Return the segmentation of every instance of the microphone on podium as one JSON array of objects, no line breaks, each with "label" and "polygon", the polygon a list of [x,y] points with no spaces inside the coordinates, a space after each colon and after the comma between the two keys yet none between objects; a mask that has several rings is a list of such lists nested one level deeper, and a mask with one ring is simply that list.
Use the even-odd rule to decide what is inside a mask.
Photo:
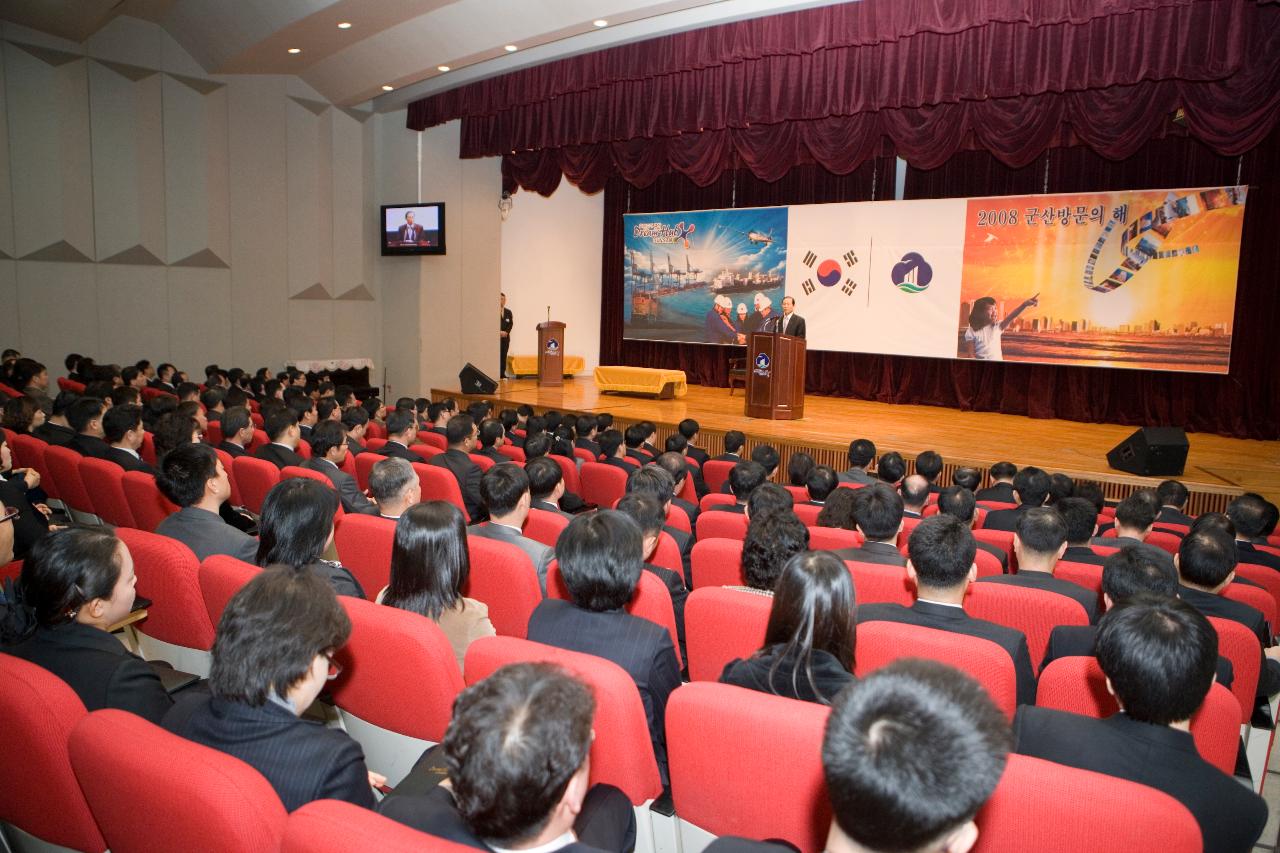
[{"label": "microphone on podium", "polygon": [[549,305],[547,307],[547,319],[548,323],[550,321],[551,313],[551,309]]}]

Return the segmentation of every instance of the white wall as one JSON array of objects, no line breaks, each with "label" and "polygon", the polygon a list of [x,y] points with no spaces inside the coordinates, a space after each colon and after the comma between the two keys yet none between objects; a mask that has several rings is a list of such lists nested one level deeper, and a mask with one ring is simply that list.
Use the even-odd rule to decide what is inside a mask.
[{"label": "white wall", "polygon": [[510,353],[534,355],[537,351],[536,324],[546,319],[547,306],[551,307],[552,318],[566,322],[567,354],[584,356],[587,376],[599,362],[603,192],[588,196],[565,180],[549,199],[530,192],[518,192],[513,199],[513,207],[501,230],[502,286],[515,322]]}]

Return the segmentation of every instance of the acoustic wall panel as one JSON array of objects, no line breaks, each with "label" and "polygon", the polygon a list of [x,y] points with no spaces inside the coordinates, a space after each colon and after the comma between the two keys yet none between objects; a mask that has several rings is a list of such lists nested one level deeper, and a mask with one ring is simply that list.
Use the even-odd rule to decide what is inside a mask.
[{"label": "acoustic wall panel", "polygon": [[227,132],[227,99],[225,86],[217,82],[168,74],[163,76],[163,91],[167,262],[175,265],[225,269],[230,264]]},{"label": "acoustic wall panel", "polygon": [[20,341],[21,323],[16,276],[17,261],[0,259],[0,305],[5,306],[5,310],[0,311],[0,341],[3,348],[17,346]]},{"label": "acoustic wall panel", "polygon": [[[5,64],[3,60],[2,48],[0,48],[0,261],[14,257],[13,202],[10,174],[9,125],[5,79]],[[12,281],[13,273],[11,268],[8,276]]]},{"label": "acoustic wall panel", "polygon": [[305,298],[332,298],[331,280],[321,271],[331,266],[330,222],[322,215],[327,204],[322,203],[323,188],[320,181],[321,141],[327,105],[290,97],[285,100],[287,193],[290,215],[282,225],[288,268],[288,294],[293,299],[305,293]]},{"label": "acoustic wall panel", "polygon": [[347,111],[333,108],[329,112],[331,128],[332,219],[331,223],[334,295],[340,297],[365,283],[364,272],[364,254],[373,244],[365,240],[363,224],[370,219],[364,203],[364,163],[365,155],[363,125]]},{"label": "acoustic wall panel", "polygon": [[94,265],[85,263],[18,261],[16,265],[17,289],[17,309],[22,325],[17,348],[55,369],[60,369],[63,358],[69,352],[94,353],[100,350],[97,292]]},{"label": "acoustic wall panel", "polygon": [[184,323],[187,309],[175,305],[175,316],[171,316],[168,279],[168,270],[162,266],[135,266],[119,264],[100,264],[95,267],[96,272],[99,338],[102,349],[92,354],[99,360],[122,364],[131,364],[142,358],[158,361],[173,361],[170,345],[170,322]]},{"label": "acoustic wall panel", "polygon": [[230,332],[233,325],[231,274],[229,270],[172,267],[167,270],[169,301],[169,349],[173,362],[199,374],[206,363],[236,364]]}]

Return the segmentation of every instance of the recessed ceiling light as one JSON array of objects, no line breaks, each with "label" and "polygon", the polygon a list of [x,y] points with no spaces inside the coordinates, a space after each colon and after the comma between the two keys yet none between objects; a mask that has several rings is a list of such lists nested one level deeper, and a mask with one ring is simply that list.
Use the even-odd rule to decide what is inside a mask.
[{"label": "recessed ceiling light", "polygon": [[450,66],[446,65],[438,65],[437,70],[441,72],[447,72],[451,70]]},{"label": "recessed ceiling light", "polygon": [[394,87],[390,85],[385,84],[381,87],[383,91],[388,92],[393,91]]},{"label": "recessed ceiling light", "polygon": [[339,22],[336,26],[340,29],[350,29],[353,25],[349,22],[343,21],[345,22]]},{"label": "recessed ceiling light", "polygon": [[504,50],[508,52],[514,52],[518,50],[517,46],[513,44],[508,44],[504,46]]},{"label": "recessed ceiling light", "polygon": [[297,54],[301,53],[301,49],[294,47],[295,48],[290,48],[286,51],[290,54]]},{"label": "recessed ceiling light", "polygon": [[597,19],[592,22],[594,26],[599,28],[608,27],[608,21],[604,19]]}]

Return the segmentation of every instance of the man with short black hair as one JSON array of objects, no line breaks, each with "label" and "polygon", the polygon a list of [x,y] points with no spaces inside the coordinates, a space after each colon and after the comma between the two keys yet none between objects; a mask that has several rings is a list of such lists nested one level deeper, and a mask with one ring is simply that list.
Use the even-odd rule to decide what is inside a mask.
[{"label": "man with short black hair", "polygon": [[1136,595],[1108,612],[1098,624],[1097,659],[1121,712],[1101,720],[1044,708],[1020,707],[1014,721],[1015,749],[1019,753],[1136,782],[1165,792],[1183,804],[1199,822],[1205,851],[1251,851],[1268,818],[1266,803],[1250,790],[1200,757],[1190,731],[1190,718],[1200,707],[1213,684],[1219,637],[1207,620],[1191,606],[1177,599]]},{"label": "man with short black hair", "polygon": [[1143,542],[1152,531],[1159,507],[1155,494],[1149,490],[1140,490],[1126,497],[1116,508],[1114,528],[1116,533],[1115,537],[1096,536],[1091,540],[1091,544],[1111,547],[1120,547]]},{"label": "man with short black hair", "polygon": [[331,419],[327,419],[317,424],[312,433],[311,444],[313,454],[312,458],[305,460],[302,467],[321,473],[333,483],[345,512],[372,515],[378,513],[377,505],[362,492],[354,477],[339,467],[347,457],[348,451],[346,431],[342,424]]},{"label": "man with short black hair", "polygon": [[[673,484],[671,503],[681,509],[685,514],[692,530],[700,513],[700,507],[695,503],[681,497],[686,478],[695,477],[695,493],[701,478],[696,474],[696,469],[683,454],[669,451],[658,456],[654,465],[661,468],[671,476]],[[703,487],[705,494],[705,483]]]},{"label": "man with short black hair", "polygon": [[255,565],[259,541],[224,521],[220,516],[221,509],[231,496],[230,480],[222,463],[213,449],[201,443],[186,443],[176,447],[160,459],[156,482],[161,492],[180,509],[160,522],[155,533],[183,542],[201,561],[210,555],[225,554]]},{"label": "man with short black hair", "polygon": [[570,520],[574,515],[561,509],[559,502],[565,491],[563,473],[558,463],[546,455],[529,461],[524,467],[530,483],[531,499],[531,508],[553,513]]},{"label": "man with short black hair", "polygon": [[915,474],[903,479],[899,488],[899,492],[902,498],[904,508],[903,512],[904,518],[911,518],[918,519],[922,518],[924,509],[931,491],[929,481],[921,475]]},{"label": "man with short black hair", "polygon": [[472,452],[486,457],[499,464],[514,461],[497,450],[506,443],[505,431],[500,420],[493,418],[487,418],[480,421],[477,433],[479,447]]},{"label": "man with short black hair", "polygon": [[633,424],[625,430],[624,439],[626,447],[625,455],[642,465],[652,461],[653,457],[642,446],[647,436],[645,429],[641,424]]},{"label": "man with short black hair", "polygon": [[934,450],[926,450],[916,456],[916,474],[925,478],[929,485],[929,493],[934,494],[940,493],[942,487],[937,484],[937,479],[943,470],[943,457]]},{"label": "man with short black hair", "polygon": [[103,418],[105,407],[104,403],[100,398],[84,396],[78,399],[68,408],[67,415],[68,424],[76,434],[68,444],[69,448],[87,457],[105,459],[109,458],[109,446],[104,439]]},{"label": "man with short black hair", "polygon": [[1264,551],[1258,550],[1257,544],[1265,544],[1266,540],[1264,535],[1273,506],[1257,493],[1245,493],[1232,501],[1227,507],[1226,514],[1236,527],[1236,544],[1238,562],[1261,565],[1280,571],[1280,556]]},{"label": "man with short black hair", "polygon": [[[977,524],[976,504],[973,492],[967,488],[955,484],[939,492],[938,505],[939,513],[957,518],[963,522],[972,530]],[[978,550],[986,552],[997,558],[1000,562],[1002,573],[1007,573],[1009,569],[1008,553],[1002,548],[985,541],[974,539]]]},{"label": "man with short black hair", "polygon": [[766,481],[765,469],[757,463],[752,461],[744,461],[735,465],[726,481],[729,490],[735,497],[735,504],[714,504],[707,507],[707,511],[723,511],[739,513],[743,513],[750,495]]},{"label": "man with short black hair", "polygon": [[668,568],[651,563],[665,529],[667,509],[663,502],[655,495],[634,491],[625,495],[617,504],[617,510],[631,518],[640,528],[642,535],[642,551],[645,570],[656,576],[666,587],[671,599],[677,630],[682,659],[688,656],[685,650],[685,604],[689,593],[681,574]]},{"label": "man with short black hair", "polygon": [[577,418],[575,424],[575,447],[587,450],[592,456],[592,461],[598,461],[602,450],[596,440],[598,429],[598,423],[595,416],[583,414]]},{"label": "man with short black hair", "polygon": [[426,430],[448,437],[446,427],[454,413],[442,402],[429,403],[426,409],[426,418],[430,424]]},{"label": "man with short black hair", "polygon": [[243,406],[236,406],[228,409],[224,412],[221,424],[223,439],[218,448],[226,452],[234,459],[248,454],[247,447],[251,444],[254,434],[254,426],[249,409]]},{"label": "man with short black hair", "polygon": [[898,549],[897,540],[902,530],[903,502],[897,491],[886,483],[876,483],[856,490],[852,500],[855,528],[864,538],[864,545],[857,547],[840,549],[831,551],[842,560],[904,567],[908,562]]},{"label": "man with short black hair", "polygon": [[470,524],[476,524],[484,520],[486,516],[480,485],[483,473],[479,467],[469,456],[476,443],[477,430],[474,422],[469,415],[462,414],[449,417],[445,426],[448,448],[445,452],[432,457],[427,464],[447,469],[452,473],[459,486]]},{"label": "man with short black hair", "polygon": [[724,440],[724,444],[725,452],[713,458],[713,461],[728,461],[736,463],[743,461],[740,452],[745,443],[746,438],[743,432],[736,430],[730,430],[725,433]]},{"label": "man with short black hair", "polygon": [[397,409],[388,413],[386,420],[387,441],[377,452],[381,455],[402,459],[410,463],[421,463],[425,459],[409,450],[409,444],[414,440],[417,431],[416,418],[412,411]]},{"label": "man with short black hair", "polygon": [[809,498],[805,503],[811,505],[820,506],[824,505],[828,497],[834,489],[838,487],[838,479],[836,473],[831,467],[823,465],[814,465],[806,479],[806,488]]},{"label": "man with short black hair", "polygon": [[135,405],[120,405],[111,407],[102,417],[102,426],[105,439],[110,445],[106,458],[110,461],[114,462],[126,471],[135,470],[154,475],[153,468],[140,457],[138,450],[142,445],[146,434],[142,421],[142,407]]},{"label": "man with short black hair", "polygon": [[669,523],[670,505],[683,505],[674,496],[680,487],[672,470],[677,470],[683,475],[685,461],[676,454],[662,454],[653,466],[645,466],[631,474],[626,485],[626,494],[645,494],[653,497],[662,504],[664,521],[663,531],[672,537],[680,551],[685,579],[691,577],[691,553],[695,540],[693,532],[697,515],[696,508],[694,514],[689,516],[691,531],[686,531]]},{"label": "man with short black hair", "polygon": [[687,455],[694,459],[701,467],[710,459],[708,452],[696,444],[696,440],[699,436],[700,426],[696,420],[687,417],[678,424],[678,432],[685,437],[688,443]]},{"label": "man with short black hair", "polygon": [[1081,605],[1091,624],[1097,621],[1097,596],[1092,590],[1053,576],[1054,567],[1067,548],[1065,522],[1055,509],[1047,507],[1032,508],[1020,518],[1012,540],[1019,570],[1016,574],[979,578],[978,583],[996,583],[1049,592],[1067,597]]},{"label": "man with short black hair", "polygon": [[876,448],[874,443],[868,439],[860,438],[850,442],[848,452],[849,469],[838,475],[838,481],[863,486],[867,486],[876,482],[876,478],[867,473],[867,469],[876,456]]},{"label": "man with short black hair", "polygon": [[[1015,530],[1022,515],[1030,509],[1043,506],[1049,494],[1050,478],[1046,472],[1036,467],[1028,466],[1014,475],[1013,488],[1018,500],[1018,506],[1011,509],[992,510],[987,514],[982,525],[984,529],[1004,530],[1011,531]],[[979,494],[974,496],[980,502],[984,500]]]},{"label": "man with short black hair", "polygon": [[199,386],[195,383],[187,381],[178,383],[174,392],[180,403],[190,401],[195,402],[199,402]]},{"label": "man with short black hair", "polygon": [[315,403],[311,398],[304,393],[298,393],[288,400],[287,404],[297,417],[300,435],[300,439],[309,441],[313,430],[319,418]]},{"label": "man with short black hair", "polygon": [[546,593],[546,577],[549,564],[555,556],[553,549],[542,543],[523,535],[522,529],[531,505],[530,480],[523,468],[517,465],[496,465],[483,475],[480,485],[480,493],[487,511],[488,522],[468,527],[468,534],[511,544],[521,549],[530,558],[544,596]]},{"label": "man with short black hair", "polygon": [[354,405],[343,409],[340,420],[347,432],[347,443],[349,451],[353,456],[366,451],[363,441],[370,418],[368,413],[361,405]]},{"label": "man with short black hair", "polygon": [[1189,526],[1194,522],[1194,518],[1185,514],[1184,510],[1189,499],[1189,491],[1180,481],[1169,479],[1160,483],[1155,490],[1160,509],[1156,520],[1160,522]]},{"label": "man with short black hair", "polygon": [[603,458],[601,463],[622,470],[629,475],[636,467],[622,460],[626,452],[623,433],[614,429],[610,429],[599,434],[598,440]]},{"label": "man with short black hair", "polygon": [[369,490],[380,517],[395,520],[411,507],[421,501],[421,483],[411,464],[400,458],[392,457],[377,461],[371,470],[369,477]]},{"label": "man with short black hair", "polygon": [[225,392],[217,388],[211,388],[200,394],[200,403],[205,408],[206,417],[209,422],[220,422],[222,415],[225,410]]},{"label": "man with short black hair", "polygon": [[981,474],[978,469],[971,467],[962,467],[955,470],[953,474],[953,485],[964,488],[976,494],[981,481]]},{"label": "man with short black hair", "polygon": [[252,455],[257,458],[271,462],[281,469],[287,466],[301,466],[303,459],[296,451],[301,439],[300,429],[295,411],[288,407],[280,407],[272,410],[264,419],[264,429],[269,439],[268,443],[258,448]]},{"label": "man with short black hair", "polygon": [[991,465],[990,474],[993,482],[992,486],[975,492],[975,499],[980,502],[1009,503],[1016,503],[1014,479],[1019,472],[1017,466],[1007,461],[1001,461]]},{"label": "man with short black hair", "polygon": [[877,476],[880,481],[895,487],[899,485],[906,473],[905,461],[899,452],[891,451],[881,456],[877,464]]},{"label": "man with short black hair", "polygon": [[53,400],[49,412],[48,417],[44,424],[31,430],[31,434],[51,445],[62,446],[68,446],[76,435],[76,431],[69,426],[67,415],[70,406],[80,398],[79,394],[73,391],[61,391]]},{"label": "man with short black hair", "polygon": [[1066,526],[1067,546],[1061,561],[1102,566],[1107,558],[1093,550],[1091,543],[1097,532],[1097,514],[1093,504],[1089,500],[1079,497],[1064,498],[1055,507],[1063,519]]},{"label": "man with short black hair", "polygon": [[976,579],[975,546],[971,531],[958,519],[943,515],[922,520],[912,532],[909,542],[908,576],[917,586],[917,601],[909,608],[898,604],[880,603],[859,605],[858,622],[889,621],[923,626],[981,638],[994,642],[1008,653],[1014,665],[1018,704],[1034,704],[1036,691],[1035,675],[1031,663],[1026,639],[1022,632],[984,620],[969,617],[962,607],[967,586]]}]

